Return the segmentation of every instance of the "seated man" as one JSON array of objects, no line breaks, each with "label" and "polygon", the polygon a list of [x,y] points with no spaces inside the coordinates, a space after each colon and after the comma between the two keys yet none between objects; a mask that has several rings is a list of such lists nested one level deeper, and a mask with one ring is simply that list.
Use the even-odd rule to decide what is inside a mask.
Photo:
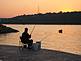
[{"label": "seated man", "polygon": [[[21,37],[20,38],[22,43],[24,44],[28,44],[28,48],[30,49],[32,47],[33,41],[31,38],[31,35],[28,34],[28,28],[25,28],[24,32],[23,32]],[[26,47],[26,45],[23,46]]]}]

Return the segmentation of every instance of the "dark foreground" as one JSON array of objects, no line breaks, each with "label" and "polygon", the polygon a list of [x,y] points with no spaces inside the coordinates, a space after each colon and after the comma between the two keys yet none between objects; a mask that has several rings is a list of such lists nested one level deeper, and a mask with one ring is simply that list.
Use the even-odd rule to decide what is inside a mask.
[{"label": "dark foreground", "polygon": [[25,49],[21,50],[19,47],[15,46],[1,45],[0,46],[0,61],[81,61],[81,55],[78,55],[70,53],[58,51],[54,50],[42,49],[38,51],[36,51]]}]

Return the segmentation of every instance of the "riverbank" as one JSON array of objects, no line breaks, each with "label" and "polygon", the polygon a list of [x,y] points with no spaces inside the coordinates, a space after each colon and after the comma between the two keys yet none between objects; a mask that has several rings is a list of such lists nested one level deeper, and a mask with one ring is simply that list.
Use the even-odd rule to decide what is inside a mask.
[{"label": "riverbank", "polygon": [[36,51],[25,49],[21,50],[21,48],[20,50],[18,46],[14,46],[4,45],[0,45],[0,60],[5,61],[81,61],[81,55],[78,55],[70,53],[59,51],[54,50],[42,49],[38,51]]},{"label": "riverbank", "polygon": [[11,28],[3,25],[1,23],[0,26],[0,34],[9,33],[15,32],[19,32],[19,31]]}]

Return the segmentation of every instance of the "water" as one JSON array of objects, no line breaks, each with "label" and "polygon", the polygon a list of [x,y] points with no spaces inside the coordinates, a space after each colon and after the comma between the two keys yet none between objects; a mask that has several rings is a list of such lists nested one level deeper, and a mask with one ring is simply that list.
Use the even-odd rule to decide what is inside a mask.
[{"label": "water", "polygon": [[[65,51],[63,52],[68,52],[81,55],[81,25],[35,25],[35,29],[34,30],[32,34],[32,38],[34,41],[35,42],[40,40],[42,43],[42,48],[54,50]],[[22,33],[23,32],[25,27],[28,27],[29,28],[29,32],[30,34],[32,30],[34,26],[34,25],[5,25],[11,27],[20,31],[18,33],[14,33],[2,34],[0,36],[0,44],[13,45],[19,46],[20,44],[19,43],[20,39],[19,38]],[[61,29],[63,30],[63,33],[59,33],[58,30]]]}]

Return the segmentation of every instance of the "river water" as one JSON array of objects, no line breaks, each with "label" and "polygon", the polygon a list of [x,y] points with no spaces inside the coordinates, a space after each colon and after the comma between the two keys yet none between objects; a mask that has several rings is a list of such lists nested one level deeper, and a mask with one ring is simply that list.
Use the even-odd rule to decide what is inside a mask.
[{"label": "river water", "polygon": [[[42,45],[42,48],[54,50],[65,51],[63,52],[68,52],[81,55],[81,25],[27,25],[29,24],[25,25],[17,25],[13,24],[15,25],[9,24],[8,24],[5,26],[11,27],[15,29],[19,30],[19,32],[15,33],[1,34],[0,37],[0,45],[14,45],[19,46],[20,44],[19,43],[20,39],[19,38],[24,30],[25,27],[28,27],[29,31],[27,32],[31,33],[32,32],[32,40],[33,38],[34,42],[39,41],[41,41]],[[63,33],[59,33],[58,30],[59,30],[62,29],[63,31]],[[32,30],[34,26],[35,26],[34,31],[33,29],[33,33]]]}]

